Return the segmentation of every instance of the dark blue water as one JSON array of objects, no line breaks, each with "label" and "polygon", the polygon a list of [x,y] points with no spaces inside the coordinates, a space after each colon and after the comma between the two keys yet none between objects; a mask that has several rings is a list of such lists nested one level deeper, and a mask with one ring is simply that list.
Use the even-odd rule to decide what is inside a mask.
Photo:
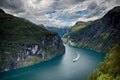
[{"label": "dark blue water", "polygon": [[[43,62],[39,64],[24,68],[10,71],[9,72],[1,73],[0,74],[0,80],[87,80],[87,78],[92,71],[97,67],[100,62],[104,60],[104,56],[106,55],[99,53],[86,49],[77,48],[68,46],[69,45],[65,45],[66,51],[64,55],[60,56],[48,61],[44,62]],[[80,56],[79,60],[75,62],[71,61],[76,57],[77,57],[77,54],[81,55]]]}]

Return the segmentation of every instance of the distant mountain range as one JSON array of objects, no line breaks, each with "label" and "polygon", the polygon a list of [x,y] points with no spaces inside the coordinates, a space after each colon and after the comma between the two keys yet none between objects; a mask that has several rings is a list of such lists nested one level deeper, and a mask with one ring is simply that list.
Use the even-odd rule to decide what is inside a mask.
[{"label": "distant mountain range", "polygon": [[120,6],[116,7],[111,10],[105,15],[104,14],[103,18],[93,21],[85,22],[81,22],[81,21],[76,23],[72,28],[69,33],[65,34],[62,39],[65,43],[67,43],[72,46],[76,46],[86,48],[88,48],[92,50],[96,50],[97,52],[101,52],[105,53],[109,52],[110,49],[116,44],[120,44],[120,7],[118,7]]},{"label": "distant mountain range", "polygon": [[6,13],[1,9],[0,10],[0,72],[8,71],[14,69],[23,67],[35,64],[40,62],[43,61],[47,60],[59,55],[64,54],[65,50],[65,48],[62,42],[62,41],[56,32],[52,32],[43,28],[43,26],[41,27],[34,24],[29,21],[22,18],[19,18]]},{"label": "distant mountain range", "polygon": [[63,28],[51,27],[47,27],[45,28],[53,32],[57,32],[60,37],[64,37],[62,36],[70,31],[70,28],[68,27]]}]

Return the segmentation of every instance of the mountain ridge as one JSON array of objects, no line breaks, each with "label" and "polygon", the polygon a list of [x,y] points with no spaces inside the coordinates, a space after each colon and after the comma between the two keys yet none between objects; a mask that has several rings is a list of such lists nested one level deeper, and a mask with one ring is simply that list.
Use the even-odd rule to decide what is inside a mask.
[{"label": "mountain ridge", "polygon": [[64,54],[65,50],[65,48],[62,42],[62,41],[56,32],[52,32],[45,29],[37,25],[36,25],[29,21],[22,18],[19,18],[12,15],[5,13],[1,8],[0,11],[0,33],[1,31],[0,38],[0,72],[8,71],[10,70],[19,68],[32,65],[37,63],[51,59],[55,57],[56,56]]},{"label": "mountain ridge", "polygon": [[[73,33],[70,32],[75,28],[73,26],[71,30],[71,31],[63,37],[63,41],[66,43],[68,43],[73,46],[77,46],[79,47],[88,48],[93,50],[97,50],[95,51],[105,53],[109,52],[110,49],[116,44],[120,44],[119,38],[120,34],[119,32],[120,30],[120,19],[119,21],[120,17],[120,6],[118,6],[112,9],[105,15],[100,19],[90,22],[89,24],[85,22],[83,28],[81,28],[77,30]],[[82,25],[77,25],[77,27],[78,27]],[[76,26],[75,24],[74,26]],[[87,24],[89,25],[86,25]]]}]

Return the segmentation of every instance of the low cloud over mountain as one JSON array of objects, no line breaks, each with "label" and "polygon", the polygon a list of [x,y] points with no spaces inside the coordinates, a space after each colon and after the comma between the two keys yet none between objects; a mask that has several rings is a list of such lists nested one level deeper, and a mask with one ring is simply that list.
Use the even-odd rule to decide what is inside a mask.
[{"label": "low cloud over mountain", "polygon": [[116,6],[120,5],[120,0],[0,0],[0,8],[4,9],[7,12],[16,16],[22,17],[28,19],[33,22],[37,24],[44,24],[46,26],[58,26],[62,27],[67,26],[71,26],[77,21],[85,21],[94,20],[100,18],[112,8]]}]

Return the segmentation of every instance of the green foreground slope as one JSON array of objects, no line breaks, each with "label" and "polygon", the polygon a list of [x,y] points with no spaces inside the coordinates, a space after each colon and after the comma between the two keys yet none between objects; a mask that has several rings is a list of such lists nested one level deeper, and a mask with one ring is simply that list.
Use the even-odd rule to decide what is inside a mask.
[{"label": "green foreground slope", "polygon": [[18,68],[34,64],[50,59],[56,56],[64,53],[65,49],[61,40],[57,33],[49,31],[26,20],[21,18],[15,17],[9,14],[7,14],[2,10],[0,8],[0,72],[7,71],[9,70]]},{"label": "green foreground slope", "polygon": [[97,68],[99,69],[97,69],[89,76],[88,80],[120,80],[120,45],[115,45],[110,51],[108,55],[107,53],[107,55],[104,62],[100,64],[101,65]]}]

